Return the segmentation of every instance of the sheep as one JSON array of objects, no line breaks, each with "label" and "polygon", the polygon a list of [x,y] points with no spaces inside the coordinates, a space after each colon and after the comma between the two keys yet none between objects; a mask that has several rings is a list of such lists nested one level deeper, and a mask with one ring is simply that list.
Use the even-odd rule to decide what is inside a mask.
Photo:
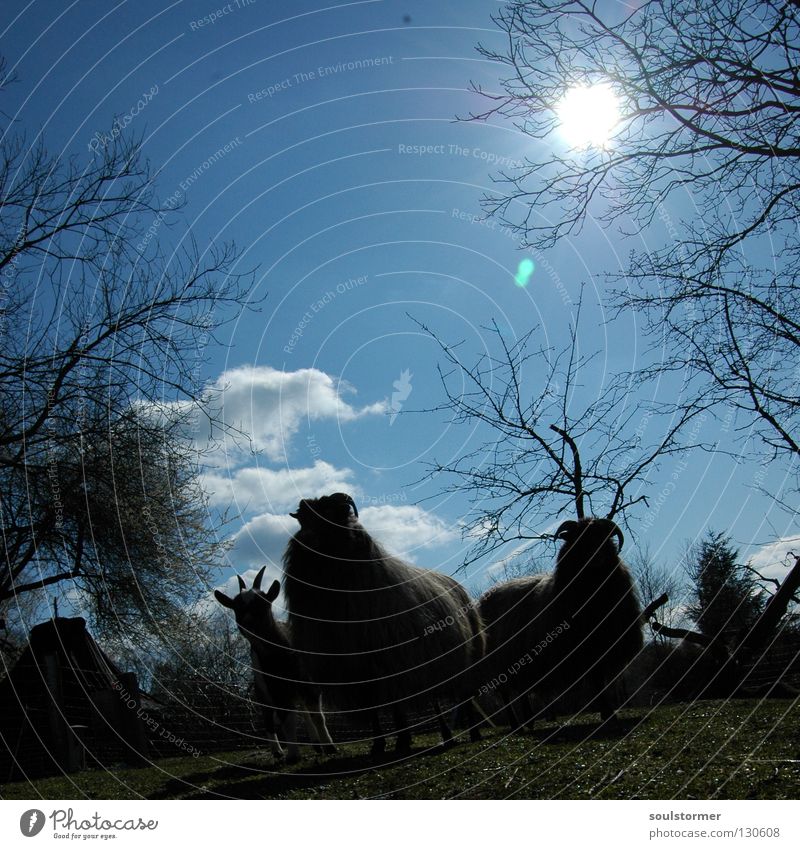
[{"label": "sheep", "polygon": [[554,536],[563,541],[553,573],[517,578],[491,588],[479,599],[479,610],[486,629],[487,645],[481,672],[481,694],[495,689],[508,708],[511,722],[518,725],[511,705],[516,699],[524,702],[529,692],[553,696],[585,683],[598,700],[602,722],[616,722],[616,698],[612,682],[643,646],[641,611],[632,576],[621,558],[612,538],[618,537],[620,552],[625,540],[620,528],[610,519],[587,518],[562,523]]},{"label": "sheep", "polygon": [[[452,743],[452,736],[436,700],[441,697],[468,701],[474,682],[471,677],[472,666],[483,656],[484,639],[477,609],[462,586],[452,578],[437,572],[413,566],[386,552],[359,523],[357,505],[347,493],[336,493],[316,499],[303,499],[292,516],[300,523],[300,529],[291,539],[284,555],[285,593],[295,646],[306,654],[312,678],[321,685],[327,697],[343,709],[370,715],[374,729],[372,756],[382,755],[385,744],[379,725],[378,712],[383,706],[393,710],[397,735],[395,751],[398,755],[410,752],[412,739],[404,713],[411,705],[435,703],[444,745]],[[472,739],[479,739],[478,727],[473,721],[470,732]]]},{"label": "sheep", "polygon": [[292,647],[288,627],[274,618],[271,605],[280,592],[280,583],[276,580],[265,594],[260,588],[266,565],[257,573],[252,589],[247,589],[244,581],[238,576],[240,593],[232,599],[217,589],[213,592],[220,605],[233,610],[238,628],[250,644],[256,696],[263,707],[263,717],[272,752],[276,760],[282,760],[284,756],[281,740],[288,743],[288,763],[296,762],[300,757],[296,737],[297,706],[305,711],[315,742],[314,748],[316,752],[334,753],[335,747],[326,725],[319,690],[310,681],[299,654]]}]

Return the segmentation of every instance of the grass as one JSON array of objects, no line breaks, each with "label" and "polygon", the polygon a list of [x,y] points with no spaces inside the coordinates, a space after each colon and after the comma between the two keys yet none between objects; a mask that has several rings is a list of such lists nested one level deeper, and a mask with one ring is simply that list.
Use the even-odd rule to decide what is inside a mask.
[{"label": "grass", "polygon": [[365,744],[341,746],[337,756],[317,759],[307,754],[297,766],[275,767],[268,753],[239,751],[205,756],[162,759],[146,767],[91,770],[74,775],[0,786],[0,799],[251,798],[317,799],[397,798],[402,799],[490,798],[607,799],[728,798],[795,799],[800,796],[800,713],[792,700],[734,700],[725,702],[708,701],[621,712],[621,729],[609,733],[589,717],[542,724],[531,734],[509,735],[499,729],[487,731],[481,743],[464,742],[444,752],[433,735],[416,738],[413,756],[398,762],[372,763]]}]

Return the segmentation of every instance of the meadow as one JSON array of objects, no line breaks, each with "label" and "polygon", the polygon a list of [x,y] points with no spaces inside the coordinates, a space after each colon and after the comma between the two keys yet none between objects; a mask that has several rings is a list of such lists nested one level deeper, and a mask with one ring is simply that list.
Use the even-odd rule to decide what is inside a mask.
[{"label": "meadow", "polygon": [[795,699],[768,700],[745,699],[722,701],[701,701],[620,712],[620,727],[612,732],[600,727],[593,715],[541,723],[530,733],[511,735],[501,729],[489,729],[480,743],[470,743],[461,738],[455,747],[443,751],[435,735],[416,737],[413,756],[394,762],[390,753],[380,764],[371,761],[367,742],[342,745],[335,756],[316,758],[308,753],[297,765],[276,767],[267,751],[236,751],[161,759],[139,769],[120,766],[88,770],[68,776],[8,784],[0,788],[2,799],[350,799],[792,799],[800,797],[800,716]]}]

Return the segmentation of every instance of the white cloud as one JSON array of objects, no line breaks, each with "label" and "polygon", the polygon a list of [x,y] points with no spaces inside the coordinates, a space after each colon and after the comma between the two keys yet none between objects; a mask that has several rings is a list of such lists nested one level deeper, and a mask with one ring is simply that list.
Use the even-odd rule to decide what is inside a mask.
[{"label": "white cloud", "polygon": [[775,578],[783,580],[794,561],[789,556],[789,551],[794,552],[796,556],[800,554],[800,538],[795,536],[781,538],[774,542],[759,548],[749,559],[748,563],[766,577]]},{"label": "white cloud", "polygon": [[233,537],[234,546],[229,556],[236,566],[241,564],[240,568],[246,564],[260,568],[265,562],[280,563],[284,550],[289,539],[298,529],[298,523],[287,514],[278,514],[266,513],[249,520]]},{"label": "white cloud", "polygon": [[486,576],[496,579],[504,574],[507,569],[519,561],[519,559],[531,549],[540,543],[540,540],[526,540],[513,548],[499,560],[489,565],[486,569]]},{"label": "white cloud", "polygon": [[413,505],[382,505],[371,507],[367,507],[360,511],[360,521],[374,538],[392,553],[412,561],[416,560],[416,550],[438,547],[459,538],[460,534],[459,529],[449,525],[434,514]]},{"label": "white cloud", "polygon": [[240,512],[267,511],[271,513],[287,512],[296,507],[301,498],[318,497],[335,491],[347,491],[357,496],[358,490],[352,480],[353,472],[346,468],[339,469],[327,462],[319,460],[311,467],[274,469],[255,467],[239,469],[228,475],[208,473],[203,476],[202,483],[213,506],[235,505]]},{"label": "white cloud", "polygon": [[[369,415],[384,415],[388,409],[384,400],[362,407],[351,406],[342,396],[355,394],[355,388],[313,367],[290,372],[278,370],[268,366],[251,366],[247,365],[223,372],[208,388],[205,396],[209,408],[217,413],[228,425],[238,429],[251,437],[254,448],[264,451],[270,459],[279,460],[287,455],[287,447],[304,419],[311,421],[329,419],[341,422],[351,422]],[[200,441],[210,435],[207,422],[201,422],[201,431],[195,436]]]},{"label": "white cloud", "polygon": [[[360,513],[360,519],[369,532],[392,553],[414,562],[418,550],[433,548],[446,544],[459,537],[458,529],[448,525],[438,517],[416,506],[407,505],[401,506],[384,505],[364,508]],[[299,527],[296,521],[286,514],[265,513],[250,520],[234,535],[234,546],[229,556],[234,563],[258,568],[266,562],[279,563],[289,539]]]}]

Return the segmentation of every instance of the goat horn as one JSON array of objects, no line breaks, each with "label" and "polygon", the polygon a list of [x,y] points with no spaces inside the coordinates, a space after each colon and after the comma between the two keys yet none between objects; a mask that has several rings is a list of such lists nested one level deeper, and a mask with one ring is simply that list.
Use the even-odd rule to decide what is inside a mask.
[{"label": "goat horn", "polygon": [[265,570],[266,570],[266,565],[264,565],[257,574],[253,586],[254,590],[260,590],[261,584]]},{"label": "goat horn", "polygon": [[234,608],[234,601],[220,591],[215,589],[214,594],[217,601],[221,604],[227,608]]},{"label": "goat horn", "polygon": [[357,507],[353,499],[349,494],[345,493],[334,493],[331,497],[335,498],[339,500],[343,501],[351,506],[353,510],[355,516],[357,519],[359,515]]},{"label": "goat horn", "polygon": [[237,575],[238,582],[240,591],[245,591],[246,589],[246,585],[243,579],[240,575]]},{"label": "goat horn", "polygon": [[621,552],[624,544],[624,534],[617,524],[610,519],[598,519],[597,521],[609,530],[610,534],[618,537],[619,544],[618,548]]}]

